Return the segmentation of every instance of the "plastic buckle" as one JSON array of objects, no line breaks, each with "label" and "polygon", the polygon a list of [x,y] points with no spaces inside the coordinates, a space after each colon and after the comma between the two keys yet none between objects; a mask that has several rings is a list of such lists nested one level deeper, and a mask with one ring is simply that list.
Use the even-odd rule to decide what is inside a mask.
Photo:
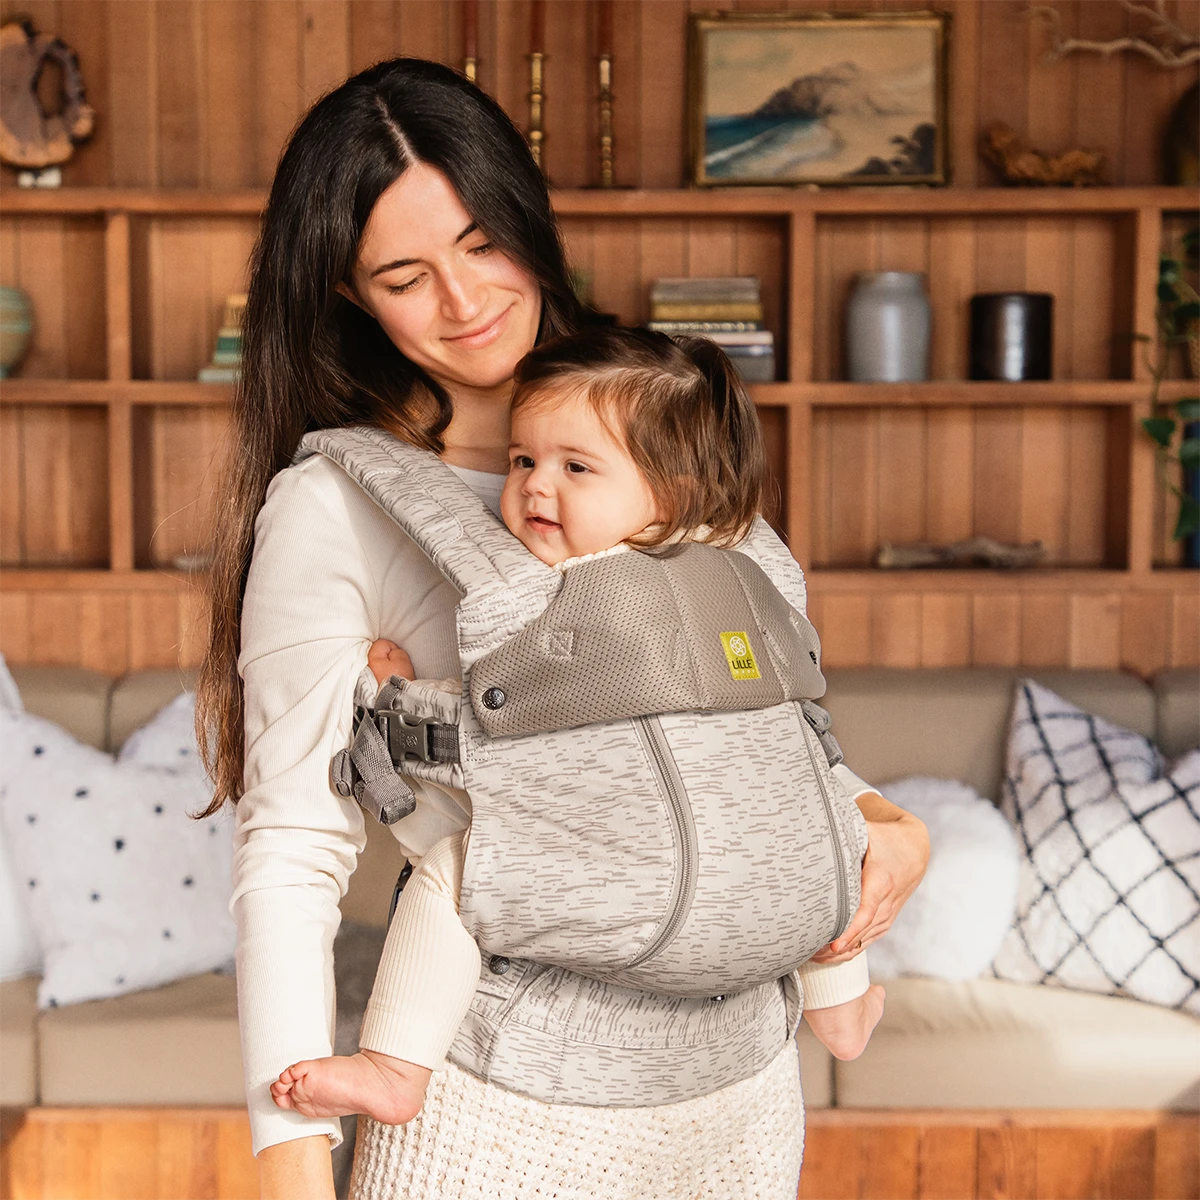
[{"label": "plastic buckle", "polygon": [[409,759],[430,763],[437,762],[432,750],[431,726],[438,724],[435,720],[428,718],[411,719],[401,712],[394,710],[377,710],[375,716],[387,743],[390,756],[398,764]]}]

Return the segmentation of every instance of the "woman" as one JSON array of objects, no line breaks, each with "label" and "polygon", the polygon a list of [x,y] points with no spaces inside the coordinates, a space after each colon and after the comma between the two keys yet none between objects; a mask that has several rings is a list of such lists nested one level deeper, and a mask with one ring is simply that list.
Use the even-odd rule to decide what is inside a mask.
[{"label": "woman", "polygon": [[[331,948],[341,896],[364,840],[361,812],[329,790],[328,761],[348,739],[350,715],[371,640],[384,635],[406,647],[423,678],[457,675],[453,589],[349,480],[319,456],[286,470],[304,431],[368,423],[434,452],[488,503],[497,503],[507,457],[509,396],[514,365],[537,341],[570,330],[578,318],[545,185],[519,134],[492,100],[444,66],[398,59],[358,75],[318,103],[299,126],[278,167],[255,257],[245,329],[243,380],[235,407],[236,449],[219,524],[210,649],[201,680],[198,724],[216,775],[214,806],[238,798],[234,909],[239,929],[239,1000],[249,1107],[265,1197],[331,1196],[330,1141],[341,1137],[336,1122],[303,1118],[272,1106],[267,1085],[292,1061],[329,1054],[333,1007]],[[563,1196],[665,1194],[661,1144],[690,1169],[709,1156],[736,1180],[754,1173],[773,1193],[795,1188],[801,1109],[794,1058],[784,1058],[786,996],[773,982],[749,1006],[767,1031],[771,1069],[730,1068],[719,1039],[685,1053],[702,1057],[713,1085],[655,1107],[601,1108],[528,1100],[451,1066],[435,1077],[424,1112],[411,1126],[368,1128],[356,1155],[356,1195],[495,1196],[495,1179],[515,1168]],[[864,811],[872,826],[860,911],[825,959],[840,962],[882,934],[921,876],[928,851],[922,825],[876,798]],[[416,812],[393,828],[405,856],[418,859],[435,841],[469,823],[469,798],[428,784]],[[593,1004],[632,1021],[629,1043],[637,1051],[638,1021],[669,1002],[592,985]],[[736,1109],[761,1114],[733,1129],[711,1128],[701,1092],[737,1100]],[[541,1052],[587,1058],[589,1048],[546,1020]],[[517,1003],[511,977],[481,985],[480,995]],[[753,1043],[762,1059],[762,1030],[738,1028]],[[568,1134],[583,1148],[577,1161],[563,1153]],[[617,1162],[626,1177],[623,1193],[613,1187]],[[579,981],[558,973],[559,992]],[[641,1165],[654,1180],[638,1191]],[[780,1160],[774,1142],[794,1143]]]}]

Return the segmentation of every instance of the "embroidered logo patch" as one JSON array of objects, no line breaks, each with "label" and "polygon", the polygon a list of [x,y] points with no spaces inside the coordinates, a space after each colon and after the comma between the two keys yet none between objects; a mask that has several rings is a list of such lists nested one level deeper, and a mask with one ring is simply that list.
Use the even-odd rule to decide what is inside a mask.
[{"label": "embroidered logo patch", "polygon": [[756,680],[761,678],[749,640],[745,632],[723,632],[719,634],[732,678],[736,680]]}]

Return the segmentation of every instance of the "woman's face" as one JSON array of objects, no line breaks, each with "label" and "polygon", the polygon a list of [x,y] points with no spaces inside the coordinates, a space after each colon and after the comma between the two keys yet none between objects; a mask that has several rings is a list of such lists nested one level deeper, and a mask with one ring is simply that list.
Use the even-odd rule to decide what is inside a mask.
[{"label": "woman's face", "polygon": [[510,381],[516,364],[534,345],[541,312],[541,291],[532,275],[492,245],[474,223],[445,175],[427,164],[415,162],[380,196],[366,226],[352,276],[353,292],[339,288],[376,319],[393,343],[408,358],[453,392],[455,385],[488,390]]}]

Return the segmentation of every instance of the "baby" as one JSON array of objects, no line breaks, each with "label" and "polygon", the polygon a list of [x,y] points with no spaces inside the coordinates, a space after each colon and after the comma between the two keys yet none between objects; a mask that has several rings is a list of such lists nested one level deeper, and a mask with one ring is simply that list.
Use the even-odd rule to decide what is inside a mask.
[{"label": "baby", "polygon": [[[534,350],[519,366],[512,408],[510,467],[500,501],[507,528],[541,561],[564,572],[581,558],[655,548],[684,538],[731,546],[744,537],[760,505],[765,468],[757,415],[728,358],[707,339],[672,339],[642,330],[605,329],[551,342]],[[359,1054],[296,1063],[270,1087],[277,1105],[314,1117],[364,1113],[388,1124],[404,1123],[419,1112],[432,1069],[440,1065],[475,992],[480,972],[480,952],[458,918],[465,834],[440,840],[415,868],[397,904],[364,1023]],[[804,1016],[819,1039],[840,1059],[858,1056],[883,1012],[883,988],[869,985],[863,956],[839,966],[803,966]],[[414,679],[413,663],[402,647],[382,639],[372,644],[367,662],[380,684],[393,675]],[[841,765],[833,769],[854,796],[871,789]]]}]

